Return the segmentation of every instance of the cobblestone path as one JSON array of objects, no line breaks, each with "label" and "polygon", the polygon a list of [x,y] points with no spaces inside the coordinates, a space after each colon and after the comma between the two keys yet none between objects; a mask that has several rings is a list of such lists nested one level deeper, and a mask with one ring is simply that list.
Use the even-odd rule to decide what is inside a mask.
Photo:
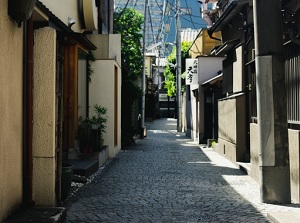
[{"label": "cobblestone path", "polygon": [[66,204],[68,211],[67,223],[112,223],[127,222],[146,223],[150,222],[163,223],[211,222],[216,223],[245,222],[250,223],[269,222],[266,216],[267,211],[286,208],[291,208],[260,203],[258,185],[229,161],[215,153],[211,148],[202,148],[185,137],[183,133],[176,133],[176,119],[158,119],[148,125],[148,134],[145,139],[137,141],[136,145],[124,149],[109,163],[107,168],[96,175],[92,182],[81,187],[69,200]]}]

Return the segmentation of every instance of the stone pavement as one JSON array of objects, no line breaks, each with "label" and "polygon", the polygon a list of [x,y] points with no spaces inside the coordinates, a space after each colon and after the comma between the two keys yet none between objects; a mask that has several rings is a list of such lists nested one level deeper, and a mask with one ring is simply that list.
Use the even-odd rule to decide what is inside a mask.
[{"label": "stone pavement", "polygon": [[137,141],[136,145],[124,149],[101,170],[96,174],[91,182],[79,188],[68,200],[65,204],[67,208],[67,223],[96,223],[142,222],[169,223],[174,222],[178,223],[197,222],[202,223],[211,222],[215,223],[224,222],[251,222],[256,223],[271,222],[266,213],[282,211],[289,212],[299,209],[299,205],[276,205],[264,204],[260,202],[258,184],[245,174],[235,165],[215,152],[210,148],[201,147],[185,137],[183,133],[176,133],[176,119],[159,119],[147,124],[147,138]]}]

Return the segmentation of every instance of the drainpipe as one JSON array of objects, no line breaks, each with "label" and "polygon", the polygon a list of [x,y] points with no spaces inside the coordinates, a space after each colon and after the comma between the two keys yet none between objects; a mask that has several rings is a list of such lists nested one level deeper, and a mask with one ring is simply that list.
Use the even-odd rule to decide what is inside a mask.
[{"label": "drainpipe", "polygon": [[209,16],[208,3],[204,3],[206,2],[204,0],[200,0],[199,3],[201,2],[201,6],[202,18],[207,24],[207,26],[208,28],[212,26],[213,24]]},{"label": "drainpipe", "polygon": [[213,34],[208,32],[210,38],[218,41],[222,41],[222,39],[218,38],[212,36],[212,35]]},{"label": "drainpipe", "polygon": [[[246,136],[246,155],[245,160],[246,162],[250,162],[250,119],[251,121],[250,113],[249,108],[250,110],[249,101],[249,87],[248,68],[247,66],[243,66],[244,72],[244,81],[245,95],[246,97],[245,102],[246,120],[245,118],[246,133],[245,138]],[[244,33],[244,39],[246,40],[245,43],[244,58],[248,58],[247,57],[249,50],[248,51],[249,44],[252,39],[252,35],[249,37],[248,29],[247,28],[248,24],[247,13],[244,14],[246,15],[243,23]]]},{"label": "drainpipe", "polygon": [[33,21],[31,17],[27,22],[24,22],[23,45],[23,72],[24,76],[23,81],[23,95],[24,93],[23,106],[23,140],[23,206],[28,207],[33,206],[34,202],[32,199],[32,179],[33,175],[32,148],[32,128],[33,114],[32,110],[33,100],[32,90],[33,86],[32,82],[33,74]]}]

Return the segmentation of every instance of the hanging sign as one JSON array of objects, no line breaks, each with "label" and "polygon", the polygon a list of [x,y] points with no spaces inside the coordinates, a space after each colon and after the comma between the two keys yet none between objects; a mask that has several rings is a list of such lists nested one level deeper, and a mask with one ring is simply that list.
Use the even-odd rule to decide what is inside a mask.
[{"label": "hanging sign", "polygon": [[186,85],[198,85],[198,59],[186,59]]}]

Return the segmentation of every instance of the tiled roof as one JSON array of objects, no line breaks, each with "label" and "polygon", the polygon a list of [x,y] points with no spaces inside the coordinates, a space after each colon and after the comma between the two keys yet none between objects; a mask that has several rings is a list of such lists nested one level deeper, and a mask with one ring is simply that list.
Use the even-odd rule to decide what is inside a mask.
[{"label": "tiled roof", "polygon": [[199,32],[199,30],[188,28],[184,29],[182,29],[181,32],[181,42],[194,42],[194,41],[196,38]]}]

